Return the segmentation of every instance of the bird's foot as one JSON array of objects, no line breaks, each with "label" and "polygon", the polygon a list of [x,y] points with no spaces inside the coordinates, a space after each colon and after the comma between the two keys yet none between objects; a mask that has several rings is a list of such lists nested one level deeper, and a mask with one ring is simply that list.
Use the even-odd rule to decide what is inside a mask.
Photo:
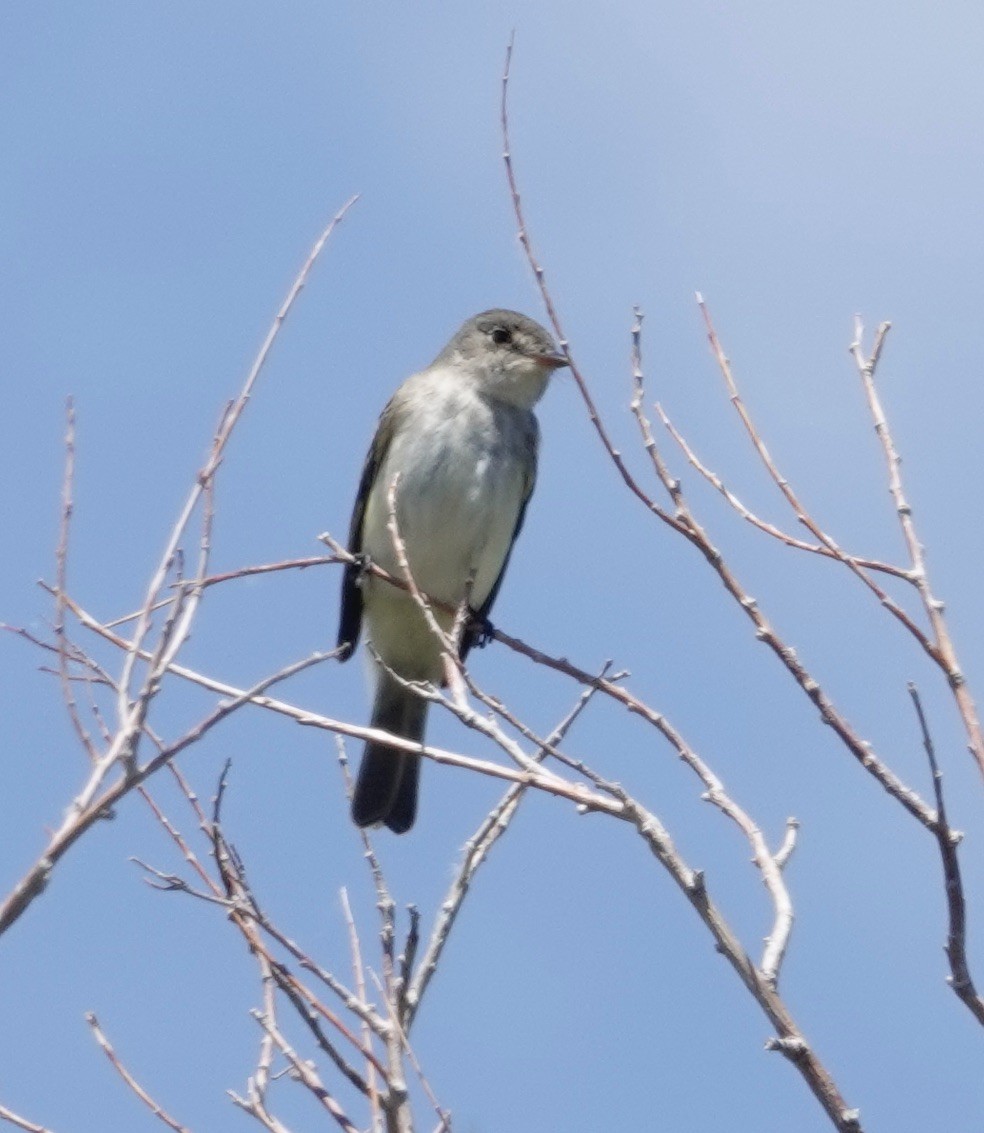
[{"label": "bird's foot", "polygon": [[350,567],[355,573],[355,580],[357,585],[362,586],[365,580],[368,576],[373,565],[372,560],[368,554],[364,552],[353,553],[353,562]]},{"label": "bird's foot", "polygon": [[483,648],[495,638],[495,628],[490,620],[472,610],[464,632],[464,641],[469,649],[474,647]]}]

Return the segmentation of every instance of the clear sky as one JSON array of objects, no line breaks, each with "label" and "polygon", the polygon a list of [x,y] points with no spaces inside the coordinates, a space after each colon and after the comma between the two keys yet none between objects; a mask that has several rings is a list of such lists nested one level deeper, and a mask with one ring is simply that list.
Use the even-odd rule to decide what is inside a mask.
[{"label": "clear sky", "polygon": [[[310,243],[346,197],[362,193],[291,316],[220,474],[215,569],[318,553],[318,532],[343,533],[376,414],[403,376],[430,361],[463,318],[493,305],[544,315],[515,238],[498,137],[499,78],[514,26],[513,146],[530,223],[574,349],[626,459],[646,475],[628,409],[631,305],[645,308],[648,382],[702,455],[764,516],[795,528],[741,436],[705,344],[692,293],[701,289],[772,451],[830,533],[856,553],[902,559],[883,469],[848,353],[854,314],[894,323],[880,375],[914,505],[970,682],[984,683],[979,463],[984,171],[980,4],[630,2],[370,5],[347,3],[72,4],[6,5],[0,19],[0,304],[3,330],[0,430],[0,619],[44,631],[52,609],[34,579],[53,576],[65,395],[78,402],[78,469],[70,587],[82,604],[107,619],[136,606],[227,398],[233,395]],[[503,628],[590,669],[612,657],[635,689],[682,729],[775,842],[789,814],[804,824],[788,877],[798,919],[782,985],[797,1018],[871,1131],[979,1130],[984,1100],[977,1027],[944,985],[944,904],[933,843],[841,750],[691,549],[648,517],[618,483],[569,380],[559,376],[541,405],[541,480],[495,614]],[[771,1031],[675,888],[629,831],[553,799],[532,798],[476,886],[414,1035],[434,1088],[464,1133],[646,1129],[812,1133],[830,1128],[794,1070],[762,1047]],[[249,956],[216,910],[146,888],[130,855],[176,870],[177,856],[135,797],[66,857],[43,897],[0,943],[0,1102],[61,1133],[154,1127],[88,1037],[82,1015],[94,1009],[133,1070],[191,1130],[239,1128],[224,1090],[242,1090],[255,1058],[258,986]],[[719,547],[859,730],[924,797],[931,788],[904,681],[923,686],[963,850],[971,914],[971,958],[979,961],[984,797],[940,681],[911,643],[838,568],[763,541],[690,477],[686,482]],[[370,936],[373,904],[328,737],[254,711],[230,720],[182,764],[205,799],[226,756],[234,759],[226,817],[258,891],[285,929],[344,972],[348,953],[338,893],[346,885]],[[665,745],[613,706],[595,704],[570,738],[570,751],[636,792],[666,823],[754,954],[770,917],[747,847]],[[85,773],[53,680],[23,641],[0,638],[2,753],[0,882],[5,893],[33,860]],[[331,570],[248,581],[210,593],[184,659],[218,678],[245,685],[335,639],[338,575]],[[430,765],[417,829],[378,841],[397,899],[434,911],[461,845],[497,793],[493,783]],[[577,689],[495,646],[473,657],[476,677],[546,732],[572,703]],[[299,704],[359,723],[368,711],[359,663],[312,671],[283,691]],[[154,725],[170,736],[208,709],[207,699],[176,690],[155,708]],[[435,714],[433,742],[492,758],[480,737]],[[281,1086],[287,1124],[310,1129],[310,1103]],[[191,836],[193,824],[165,783],[154,790]]]}]

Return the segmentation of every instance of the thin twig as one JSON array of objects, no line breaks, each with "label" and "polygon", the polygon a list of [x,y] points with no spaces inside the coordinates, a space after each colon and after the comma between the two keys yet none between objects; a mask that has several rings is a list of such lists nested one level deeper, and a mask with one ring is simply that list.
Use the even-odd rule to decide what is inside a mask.
[{"label": "thin twig", "polygon": [[[364,1056],[382,1070],[370,1047],[364,1047],[348,1025],[314,996],[267,948],[259,933],[261,929],[279,941],[282,937],[261,910],[247,879],[243,862],[223,833],[220,816],[229,765],[228,761],[220,778],[213,805],[212,819],[205,823],[205,832],[213,847],[213,856],[222,884],[231,921],[243,936],[251,954],[257,957],[265,989],[271,981],[284,994],[311,1032],[318,1045],[344,1077],[362,1094],[368,1095],[368,1085],[323,1031],[318,1018],[323,1018]],[[266,1017],[275,1021],[275,1014],[267,1011]],[[209,900],[209,894],[191,894]],[[187,886],[174,886],[188,892],[192,892]]]},{"label": "thin twig", "polygon": [[318,257],[335,229],[358,199],[357,195],[350,198],[336,214],[315,242],[278,311],[240,391],[223,419],[214,441],[208,458],[200,471],[175,524],[147,590],[145,601],[133,635],[133,646],[125,661],[121,678],[121,722],[127,715],[130,677],[150,624],[151,611],[164,584],[184,532],[198,503],[218,468],[231,435],[247,405],[281,328],[308,279]]},{"label": "thin twig", "polygon": [[155,1116],[176,1133],[188,1133],[188,1129],[168,1114],[148,1093],[136,1080],[120,1060],[104,1033],[94,1013],[88,1012],[85,1017],[95,1040],[107,1057],[114,1068],[130,1089],[150,1110]]},{"label": "thin twig", "polygon": [[894,441],[875,383],[875,374],[890,324],[882,323],[878,328],[870,356],[866,358],[862,346],[863,328],[860,318],[855,319],[855,337],[850,349],[858,370],[888,471],[889,487],[910,559],[914,581],[932,631],[934,650],[931,655],[945,674],[966,732],[969,751],[984,776],[984,737],[972,694],[968,686],[945,619],[945,604],[934,594],[929,580],[923,544],[916,529],[911,506],[905,494],[901,473],[901,459]]},{"label": "thin twig", "polygon": [[[820,556],[837,560],[838,556],[826,546],[801,540],[752,512],[728,487],[720,476],[702,462],[690,444],[673,423],[662,404],[658,401],[653,404],[656,412],[667,431],[680,448],[688,463],[727,501],[734,511],[749,523],[787,546]],[[914,581],[912,571],[884,561],[855,556],[850,557],[862,568],[888,574],[910,582]]]},{"label": "thin twig", "polygon": [[[328,972],[318,966],[302,948],[274,925],[265,914],[247,883],[241,861],[226,841],[219,822],[218,814],[226,781],[228,763],[216,792],[212,818],[206,816],[197,799],[185,785],[183,789],[200,820],[200,825],[212,848],[222,885],[218,886],[211,878],[207,879],[210,893],[196,892],[178,878],[149,869],[156,876],[162,876],[167,888],[220,904],[229,909],[237,926],[246,937],[251,951],[262,952],[270,963],[281,989],[288,991],[287,985],[307,1006],[301,1013],[310,1027],[308,1007],[327,1021],[358,1049],[375,1069],[382,1072],[382,1065],[375,1057],[369,1044],[363,1046],[334,1012],[330,1011],[318,998],[276,961],[253,930],[254,924],[294,957],[302,967],[314,974],[342,1000],[348,1010],[357,1015],[368,1027],[377,1032],[385,1026],[385,1021],[366,1006],[362,996],[354,995]],[[185,848],[183,855],[198,873],[199,865],[190,849]],[[179,836],[179,845],[185,846]]]},{"label": "thin twig", "polygon": [[63,595],[67,590],[67,570],[70,528],[73,511],[73,493],[75,462],[75,412],[73,399],[69,397],[66,403],[65,463],[63,480],[59,537],[56,553],[56,582],[58,593],[55,602],[55,613],[54,630],[59,662],[58,668],[63,698],[73,729],[92,763],[97,761],[98,753],[91,737],[81,721],[71,683],[68,653],[66,646],[65,605]]},{"label": "thin twig", "polygon": [[[426,990],[438,967],[439,961],[475,875],[488,856],[492,848],[506,831],[529,787],[523,783],[516,783],[509,787],[464,845],[462,862],[445,895],[431,931],[426,949],[408,984],[400,1017],[402,1027],[409,1032]],[[547,741],[550,747],[560,743],[597,690],[588,687],[581,693],[572,709],[550,734]],[[545,746],[537,755],[537,759],[545,758],[547,753]]]},{"label": "thin twig", "polygon": [[390,1014],[390,1019],[395,1041],[399,1043],[401,1052],[405,1052],[427,1098],[439,1119],[439,1129],[445,1130],[450,1128],[450,1113],[442,1108],[430,1083],[424,1073],[420,1062],[399,1019],[396,1004],[387,997],[385,1001]]},{"label": "thin twig", "polygon": [[[703,297],[698,293],[696,298],[704,322],[708,340],[732,403],[761,461],[798,520],[874,595],[882,606],[907,629],[925,652],[939,664],[941,660],[939,649],[901,606],[884,591],[864,570],[857,559],[845,552],[817,523],[803,505],[787,478],[783,476],[764,443],[739,392],[730,363],[720,343]],[[911,580],[918,586],[916,571]]]},{"label": "thin twig", "polygon": [[274,1021],[260,1011],[253,1010],[250,1014],[270,1036],[277,1048],[290,1064],[295,1076],[308,1090],[346,1133],[360,1133],[358,1127],[351,1122],[338,1102],[325,1087],[310,1062],[301,1058],[281,1033]]},{"label": "thin twig", "polygon": [[33,1122],[17,1114],[5,1106],[0,1105],[0,1120],[3,1120],[29,1133],[54,1133],[47,1127]]},{"label": "thin twig", "polygon": [[[366,991],[365,971],[358,931],[346,888],[341,888],[341,900],[345,919],[349,934],[351,957],[356,994],[362,1002],[367,1002]],[[377,1128],[381,1115],[379,1091],[375,1066],[372,1060],[367,1059],[365,1070],[366,1095],[369,1103],[371,1124],[373,1129]],[[368,1049],[372,1049],[373,1031],[366,1021],[362,1020],[362,1043]]]},{"label": "thin twig", "polygon": [[786,822],[786,828],[784,837],[780,847],[773,856],[777,866],[783,869],[797,846],[800,823],[795,817],[789,817]]},{"label": "thin twig", "polygon": [[513,45],[511,37],[507,50],[502,81],[500,115],[504,165],[518,227],[517,236],[532,270],[551,323],[557,335],[560,347],[567,357],[571,374],[585,403],[589,418],[602,443],[627,487],[650,511],[685,536],[687,532],[679,521],[658,505],[636,480],[613,443],[597,409],[586,382],[572,354],[550,294],[546,286],[544,270],[536,258],[528,232],[513,164],[509,133],[508,110],[508,91]]},{"label": "thin twig", "polygon": [[[145,787],[139,787],[138,791],[151,810],[157,820],[175,844],[185,861],[197,875],[212,891],[216,898],[222,898],[222,891],[199,860],[191,847],[177,828],[172,824]],[[186,789],[187,783],[178,775],[179,788]],[[176,770],[173,764],[168,765],[173,774]],[[138,862],[144,870],[151,868]],[[189,797],[187,790],[185,797]],[[130,859],[137,862],[136,858]]]},{"label": "thin twig", "polygon": [[[335,657],[338,651],[326,654],[316,654],[290,665],[248,689],[232,693],[232,699],[224,701],[183,736],[128,775],[121,775],[117,782],[97,795],[91,784],[99,769],[94,769],[89,781],[74,801],[61,825],[50,838],[44,852],[0,905],[0,934],[6,931],[44,890],[52,869],[90,827],[110,813],[114,805],[183,750],[195,743],[213,727],[247,703],[256,703],[266,689],[313,665]],[[73,603],[69,603],[77,616],[80,609]]]},{"label": "thin twig", "polygon": [[[252,565],[221,573],[186,580],[182,585],[197,587],[204,591],[212,587],[229,581],[271,573],[293,570],[303,570],[310,567],[338,564],[341,560],[334,555],[320,555],[290,559],[272,563]],[[140,617],[143,608],[103,623],[108,628],[115,628],[133,621]],[[170,595],[154,604],[152,611],[168,606],[174,599]]]},{"label": "thin twig", "polygon": [[247,1082],[247,1097],[243,1097],[232,1090],[228,1090],[227,1094],[233,1104],[257,1120],[270,1133],[290,1133],[290,1129],[267,1109],[265,1099],[255,1088],[252,1078]]},{"label": "thin twig", "polygon": [[[264,1031],[260,1041],[256,1069],[249,1079],[247,1086],[248,1092],[258,1099],[264,1109],[271,1078],[271,1071],[274,1055],[274,1044],[272,1038]],[[269,970],[265,970],[262,979],[263,1010],[266,1017],[276,1019],[276,984]]]},{"label": "thin twig", "polygon": [[977,992],[971,975],[966,952],[966,905],[957,849],[963,836],[948,825],[943,786],[943,776],[938,764],[934,746],[919,692],[915,684],[910,681],[907,687],[914,706],[933,781],[938,817],[935,833],[942,863],[948,914],[948,933],[945,951],[949,962],[951,974],[947,981],[961,1001],[966,1005],[979,1023],[984,1024],[984,1001]]}]

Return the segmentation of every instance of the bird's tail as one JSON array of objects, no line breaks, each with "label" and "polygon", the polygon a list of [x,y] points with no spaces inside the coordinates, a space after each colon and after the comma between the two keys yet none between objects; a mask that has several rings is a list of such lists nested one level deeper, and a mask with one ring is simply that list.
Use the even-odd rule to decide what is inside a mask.
[{"label": "bird's tail", "polygon": [[[383,823],[396,833],[403,833],[410,829],[416,816],[420,757],[381,743],[367,741],[361,763],[352,800],[352,816],[355,823],[362,827]],[[427,702],[397,682],[388,672],[379,668],[370,726],[422,743],[426,718]]]}]

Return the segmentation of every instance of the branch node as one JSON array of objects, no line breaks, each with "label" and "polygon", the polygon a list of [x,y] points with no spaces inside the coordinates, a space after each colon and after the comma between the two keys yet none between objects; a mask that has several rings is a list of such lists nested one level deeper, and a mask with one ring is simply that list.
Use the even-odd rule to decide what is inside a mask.
[{"label": "branch node", "polygon": [[777,1051],[793,1061],[800,1059],[809,1051],[808,1044],[801,1036],[793,1036],[781,1037],[773,1036],[766,1040],[765,1049],[771,1051]]},{"label": "branch node", "polygon": [[[774,991],[778,988],[778,972],[774,970],[770,970],[758,969],[758,974],[761,980],[770,988]],[[770,938],[766,937],[764,942],[767,948],[770,943]]]},{"label": "branch node", "polygon": [[55,862],[49,857],[44,857],[38,862],[37,866],[36,879],[34,883],[38,893],[44,890],[48,884]]}]

